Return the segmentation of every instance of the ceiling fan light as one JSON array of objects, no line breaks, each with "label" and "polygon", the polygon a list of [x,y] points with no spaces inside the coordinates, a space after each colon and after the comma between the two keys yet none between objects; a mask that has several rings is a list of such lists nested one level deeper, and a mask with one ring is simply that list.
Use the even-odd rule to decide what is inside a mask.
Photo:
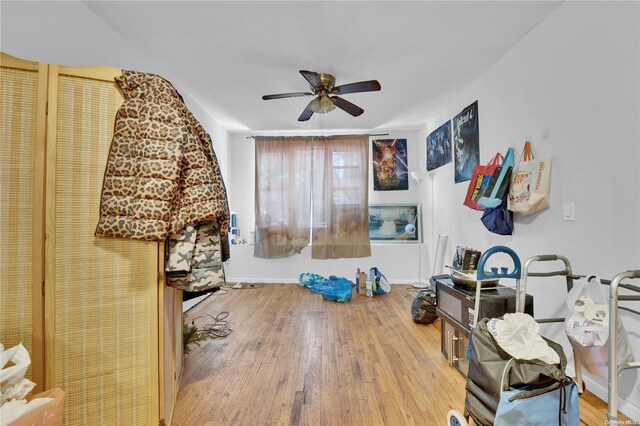
[{"label": "ceiling fan light", "polygon": [[336,107],[328,96],[323,95],[316,98],[310,103],[309,107],[314,113],[318,113],[323,114],[331,111],[335,109]]}]

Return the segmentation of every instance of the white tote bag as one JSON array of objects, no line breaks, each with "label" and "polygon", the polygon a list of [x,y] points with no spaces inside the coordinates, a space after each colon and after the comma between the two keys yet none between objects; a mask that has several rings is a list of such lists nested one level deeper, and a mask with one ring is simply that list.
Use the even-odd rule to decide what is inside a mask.
[{"label": "white tote bag", "polygon": [[508,199],[508,209],[516,213],[524,215],[528,215],[550,207],[551,160],[550,156],[535,159],[531,150],[529,141],[526,141],[520,161],[513,171],[511,184]]}]

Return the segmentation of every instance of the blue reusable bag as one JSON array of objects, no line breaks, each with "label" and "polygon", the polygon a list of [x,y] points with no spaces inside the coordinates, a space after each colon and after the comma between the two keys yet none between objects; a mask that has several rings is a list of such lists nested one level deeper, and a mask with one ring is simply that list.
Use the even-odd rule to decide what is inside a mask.
[{"label": "blue reusable bag", "polygon": [[564,386],[561,386],[552,391],[540,393],[534,396],[519,398],[520,394],[533,392],[518,390],[502,392],[495,416],[495,426],[507,426],[524,425],[531,426],[538,425],[542,426],[553,425],[576,426],[580,424],[578,392],[576,384],[572,382]]},{"label": "blue reusable bag", "polygon": [[485,192],[482,197],[478,200],[477,204],[484,209],[494,208],[499,207],[502,201],[507,198],[511,174],[514,164],[514,158],[513,149],[509,148],[499,169],[496,170],[492,179],[487,188],[490,192],[489,193]]},{"label": "blue reusable bag", "polygon": [[505,197],[499,206],[494,208],[486,208],[481,218],[481,221],[490,232],[501,235],[512,235],[514,227],[513,218],[513,212],[507,209],[507,198]]},{"label": "blue reusable bag", "polygon": [[390,292],[390,285],[388,281],[384,275],[380,271],[377,267],[371,267],[369,274],[369,278],[372,282],[372,289],[373,295],[378,295],[388,293]]}]

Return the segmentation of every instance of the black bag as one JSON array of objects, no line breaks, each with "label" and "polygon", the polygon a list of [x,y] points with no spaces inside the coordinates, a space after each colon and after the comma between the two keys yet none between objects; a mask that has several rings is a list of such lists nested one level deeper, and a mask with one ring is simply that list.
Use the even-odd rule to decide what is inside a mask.
[{"label": "black bag", "polygon": [[421,290],[416,296],[413,301],[411,310],[412,312],[413,321],[420,324],[431,324],[439,317],[436,313],[436,293],[431,290]]},{"label": "black bag", "polygon": [[505,197],[499,206],[494,208],[486,208],[481,218],[482,222],[489,231],[501,235],[512,235],[514,227],[513,220],[513,213],[507,207],[507,197]]}]

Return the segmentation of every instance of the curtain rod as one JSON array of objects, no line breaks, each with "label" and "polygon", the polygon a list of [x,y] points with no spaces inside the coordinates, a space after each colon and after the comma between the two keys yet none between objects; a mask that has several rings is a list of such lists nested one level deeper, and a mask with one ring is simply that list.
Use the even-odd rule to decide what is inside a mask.
[{"label": "curtain rod", "polygon": [[[377,134],[371,134],[367,135],[370,137],[383,136],[387,136],[390,134],[386,133],[381,133]],[[259,136],[253,135],[249,135],[251,136],[247,136],[246,139],[250,139],[258,137]],[[310,136],[305,136],[308,137],[312,137],[316,135],[312,135]],[[287,137],[286,135],[285,137]]]}]

